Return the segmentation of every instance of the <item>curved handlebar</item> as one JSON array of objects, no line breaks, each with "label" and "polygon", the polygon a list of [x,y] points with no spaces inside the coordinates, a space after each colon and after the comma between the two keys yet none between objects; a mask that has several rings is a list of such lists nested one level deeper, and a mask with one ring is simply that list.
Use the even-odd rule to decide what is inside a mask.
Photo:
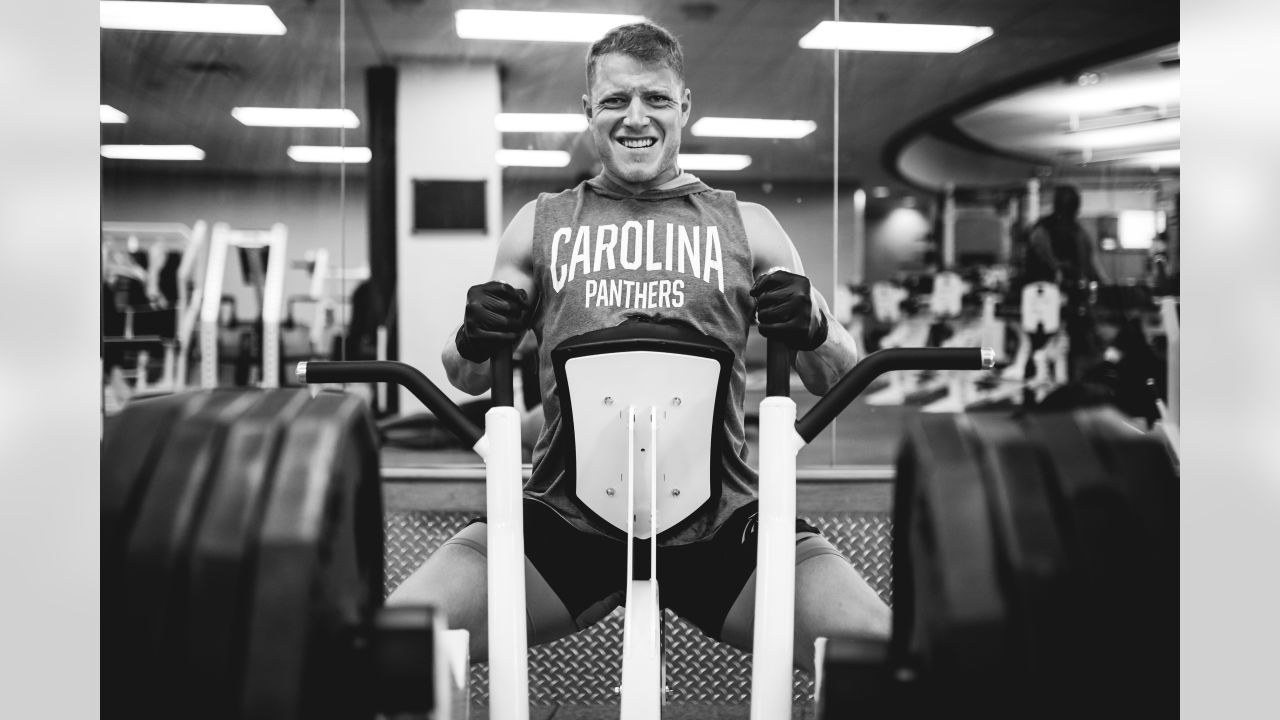
[{"label": "curved handlebar", "polygon": [[[405,387],[435,415],[450,430],[470,447],[475,445],[484,434],[483,430],[470,421],[460,408],[420,371],[406,363],[393,361],[312,361],[298,363],[296,373],[298,380],[304,384],[315,383],[389,382]],[[508,345],[497,352],[491,362],[492,396],[495,406],[513,406],[512,348]]]},{"label": "curved handlebar", "polygon": [[875,352],[865,357],[838,381],[796,424],[796,432],[807,442],[811,441],[877,377],[883,373],[899,370],[978,370],[994,367],[994,351],[990,348],[892,348]]}]

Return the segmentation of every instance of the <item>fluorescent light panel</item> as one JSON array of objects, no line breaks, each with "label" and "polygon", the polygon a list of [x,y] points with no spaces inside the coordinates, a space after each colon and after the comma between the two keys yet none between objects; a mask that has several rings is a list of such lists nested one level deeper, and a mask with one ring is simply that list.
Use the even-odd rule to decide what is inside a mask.
[{"label": "fluorescent light panel", "polygon": [[104,104],[100,106],[100,123],[109,124],[119,124],[128,122],[128,117],[126,114],[112,106]]},{"label": "fluorescent light panel", "polygon": [[1092,163],[1112,163],[1123,166],[1144,167],[1180,167],[1180,148],[1170,149],[1106,156],[1093,156]]},{"label": "fluorescent light panel", "polygon": [[105,29],[259,35],[285,35],[286,28],[271,8],[265,5],[242,5],[211,3],[147,2],[104,0],[100,5],[100,26]]},{"label": "fluorescent light panel", "polygon": [[357,128],[360,124],[356,115],[349,109],[248,107],[235,107],[231,112],[232,116],[246,126],[284,127]]},{"label": "fluorescent light panel", "polygon": [[752,161],[751,157],[747,155],[731,154],[679,154],[677,162],[681,170],[716,171],[737,171],[748,167]]},{"label": "fluorescent light panel", "polygon": [[565,167],[569,164],[571,157],[569,152],[560,150],[541,151],[537,150],[525,150],[501,149],[495,152],[495,160],[500,166],[507,167],[519,166],[524,167],[550,167],[554,168]]},{"label": "fluorescent light panel", "polygon": [[101,156],[112,159],[153,160],[161,161],[203,160],[205,156],[204,150],[188,144],[185,145],[101,145]]},{"label": "fluorescent light panel", "polygon": [[644,16],[584,13],[485,10],[474,10],[469,9],[455,11],[455,24],[459,38],[561,42],[595,42],[609,30],[620,25],[643,21]]},{"label": "fluorescent light panel", "polygon": [[872,51],[954,53],[960,52],[993,35],[993,28],[982,26],[822,21],[799,40],[799,46],[808,49],[827,49]]},{"label": "fluorescent light panel", "polygon": [[1180,138],[1180,118],[1166,119],[1107,128],[1067,133],[1059,137],[1055,143],[1062,147],[1093,150],[1133,146],[1147,146],[1178,142]]},{"label": "fluorescent light panel", "polygon": [[501,113],[495,116],[495,128],[501,132],[553,132],[574,133],[586,130],[588,123],[585,115],[568,113],[564,114],[542,113]]},{"label": "fluorescent light panel", "polygon": [[287,151],[288,157],[297,162],[320,163],[336,163],[357,164],[368,163],[371,159],[371,150],[366,147],[316,146],[290,146]]},{"label": "fluorescent light panel", "polygon": [[696,121],[690,129],[691,134],[696,136],[719,137],[798,139],[811,134],[817,127],[815,122],[808,120],[791,120],[744,118],[704,117]]}]

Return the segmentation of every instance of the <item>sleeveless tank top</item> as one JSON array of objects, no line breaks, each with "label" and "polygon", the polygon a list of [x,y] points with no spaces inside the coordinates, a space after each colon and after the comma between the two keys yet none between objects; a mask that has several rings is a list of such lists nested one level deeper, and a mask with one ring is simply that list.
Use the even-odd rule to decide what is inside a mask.
[{"label": "sleeveless tank top", "polygon": [[539,377],[545,423],[533,451],[532,477],[525,487],[525,496],[547,504],[575,528],[592,534],[605,535],[572,499],[564,465],[569,446],[568,430],[562,425],[551,351],[567,339],[589,331],[615,326],[638,314],[686,321],[703,333],[723,341],[735,354],[724,412],[727,443],[720,463],[713,463],[713,482],[720,482],[719,502],[660,541],[663,546],[687,544],[711,536],[733,512],[755,498],[758,474],[749,466],[743,419],[745,368],[743,356],[754,313],[752,258],[735,193],[713,190],[690,175],[687,183],[633,194],[600,176],[557,194],[542,194],[537,198],[532,252],[534,277],[540,298],[531,324],[539,342]]}]

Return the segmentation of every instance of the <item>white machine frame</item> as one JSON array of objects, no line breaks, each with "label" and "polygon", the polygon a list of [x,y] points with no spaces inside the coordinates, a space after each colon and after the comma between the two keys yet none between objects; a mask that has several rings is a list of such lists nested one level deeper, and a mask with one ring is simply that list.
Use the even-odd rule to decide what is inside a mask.
[{"label": "white machine frame", "polygon": [[[678,524],[704,504],[711,491],[709,455],[692,461],[681,445],[711,452],[719,361],[684,353],[634,350],[573,357],[565,363],[566,376],[571,378],[579,500],[597,495],[596,514],[627,534],[628,548],[645,541],[649,554],[649,572],[637,572],[635,552],[628,552],[620,706],[621,720],[657,720],[665,695],[661,608],[657,578],[657,534]],[[760,517],[753,672],[752,718],[790,717],[793,653],[795,478],[796,455],[805,442],[795,431],[796,405],[787,397],[769,397],[761,404]],[[488,536],[490,715],[494,720],[528,720],[528,697],[519,413],[513,407],[495,407],[486,414],[486,434],[474,448],[486,461]],[[679,445],[663,439],[679,437]]]},{"label": "white machine frame", "polygon": [[201,388],[215,388],[218,383],[218,330],[222,288],[225,276],[228,251],[229,247],[268,247],[270,251],[266,267],[261,309],[263,324],[260,386],[266,388],[278,387],[280,362],[279,351],[280,329],[283,300],[284,275],[286,267],[287,227],[281,223],[274,223],[269,230],[250,230],[232,229],[225,221],[213,225],[200,313],[201,333]]},{"label": "white machine frame", "polygon": [[[103,253],[121,238],[125,238],[126,246],[130,244],[153,251],[180,253],[180,262],[177,274],[177,296],[175,306],[177,321],[173,342],[164,345],[164,367],[161,381],[152,387],[147,385],[145,371],[138,374],[134,391],[176,392],[186,388],[186,361],[188,348],[202,300],[203,264],[206,257],[206,239],[209,233],[208,222],[198,219],[191,227],[181,223],[156,222],[102,221]],[[158,294],[159,263],[153,262],[148,271],[147,294]],[[126,310],[125,339],[132,339],[132,310]],[[145,351],[140,358],[140,366],[145,367],[147,361]]]}]

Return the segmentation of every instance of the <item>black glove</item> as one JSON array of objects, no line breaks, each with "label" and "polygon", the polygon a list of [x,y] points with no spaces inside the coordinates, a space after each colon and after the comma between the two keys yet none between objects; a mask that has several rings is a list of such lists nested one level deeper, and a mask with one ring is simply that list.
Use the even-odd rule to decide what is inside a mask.
[{"label": "black glove", "polygon": [[776,270],[758,279],[749,293],[758,300],[756,310],[760,334],[767,339],[779,340],[791,349],[807,351],[814,350],[825,342],[829,330],[825,314],[819,313],[817,322],[813,321],[813,304],[810,291],[810,282],[806,277],[783,270]]},{"label": "black glove", "polygon": [[469,287],[463,325],[458,330],[455,341],[459,354],[470,362],[481,363],[490,359],[501,347],[514,345],[524,332],[531,309],[526,292],[498,281],[492,281]]}]

